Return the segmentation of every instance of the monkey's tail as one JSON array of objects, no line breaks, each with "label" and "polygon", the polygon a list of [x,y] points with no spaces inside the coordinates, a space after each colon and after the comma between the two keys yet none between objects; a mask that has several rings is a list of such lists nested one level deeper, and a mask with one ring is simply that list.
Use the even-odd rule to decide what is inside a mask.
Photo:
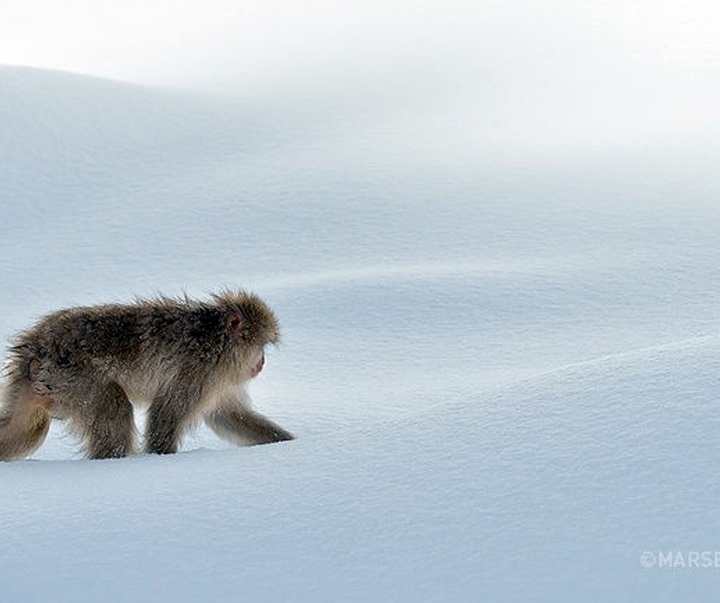
[{"label": "monkey's tail", "polygon": [[25,457],[33,453],[42,444],[46,437],[50,426],[50,412],[44,398],[35,393],[28,381],[22,383],[9,383],[2,393],[2,405],[0,405],[0,460],[5,461],[13,460]]}]

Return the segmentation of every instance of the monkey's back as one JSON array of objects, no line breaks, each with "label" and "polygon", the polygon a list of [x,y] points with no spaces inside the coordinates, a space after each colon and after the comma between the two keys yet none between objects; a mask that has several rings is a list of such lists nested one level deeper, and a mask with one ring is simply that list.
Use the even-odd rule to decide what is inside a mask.
[{"label": "monkey's back", "polygon": [[189,353],[200,361],[211,361],[210,355],[216,354],[223,341],[223,323],[221,311],[212,305],[163,299],[157,301],[123,305],[117,304],[71,308],[56,312],[41,319],[35,326],[19,335],[11,350],[11,365],[26,365],[35,357],[47,368],[70,370],[74,368],[85,371],[90,365],[96,370],[112,372],[134,370],[138,363],[147,362],[162,364],[164,360],[172,362],[176,356],[187,357]]}]

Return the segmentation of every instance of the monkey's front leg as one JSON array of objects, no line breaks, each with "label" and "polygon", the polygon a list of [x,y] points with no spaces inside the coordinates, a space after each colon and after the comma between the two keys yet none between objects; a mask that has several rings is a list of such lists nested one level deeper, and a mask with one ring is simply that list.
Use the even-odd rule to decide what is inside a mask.
[{"label": "monkey's front leg", "polygon": [[148,411],[147,425],[145,439],[145,448],[148,453],[163,454],[176,453],[183,434],[193,417],[199,402],[199,396],[192,386],[185,388],[180,383],[176,385],[158,393],[154,399]]},{"label": "monkey's front leg", "polygon": [[211,412],[207,413],[204,417],[206,424],[221,437],[241,446],[250,446],[290,440],[294,439],[293,435],[266,417],[248,408],[246,399],[244,404],[242,400],[226,400]]}]

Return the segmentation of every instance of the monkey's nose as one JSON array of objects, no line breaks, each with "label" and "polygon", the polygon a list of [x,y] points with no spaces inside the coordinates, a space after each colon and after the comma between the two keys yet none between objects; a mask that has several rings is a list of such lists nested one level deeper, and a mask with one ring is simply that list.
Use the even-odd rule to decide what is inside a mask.
[{"label": "monkey's nose", "polygon": [[256,377],[262,370],[264,366],[265,360],[264,353],[260,358],[256,365],[253,368],[252,373],[252,377]]}]

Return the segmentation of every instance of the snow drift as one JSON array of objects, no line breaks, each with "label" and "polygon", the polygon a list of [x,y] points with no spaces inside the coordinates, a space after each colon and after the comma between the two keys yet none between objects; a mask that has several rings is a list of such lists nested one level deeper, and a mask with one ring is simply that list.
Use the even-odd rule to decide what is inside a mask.
[{"label": "snow drift", "polygon": [[245,286],[265,297],[281,319],[284,340],[251,390],[257,407],[299,436],[292,443],[238,450],[199,427],[177,456],[84,462],[60,424],[33,459],[0,466],[3,601],[247,600],[282,601],[404,601],[697,599],[717,590],[717,567],[648,567],[646,553],[720,550],[718,459],[719,269],[718,177],[706,155],[711,143],[669,138],[657,146],[588,147],[579,155],[538,147],[518,156],[479,145],[446,155],[461,124],[428,123],[425,106],[404,115],[343,101],[328,105],[212,98],[37,70],[2,68],[0,72],[0,246],[3,259],[0,329],[6,341],[43,313],[68,305],[120,301],[155,293],[200,295],[223,286]]}]

